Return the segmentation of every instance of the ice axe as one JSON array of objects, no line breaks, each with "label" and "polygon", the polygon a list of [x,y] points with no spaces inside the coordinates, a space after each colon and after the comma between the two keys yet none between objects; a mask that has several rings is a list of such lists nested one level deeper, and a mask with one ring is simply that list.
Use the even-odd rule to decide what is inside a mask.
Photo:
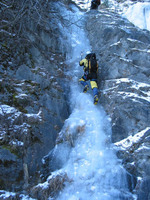
[{"label": "ice axe", "polygon": [[81,61],[83,56],[83,51],[81,51]]}]

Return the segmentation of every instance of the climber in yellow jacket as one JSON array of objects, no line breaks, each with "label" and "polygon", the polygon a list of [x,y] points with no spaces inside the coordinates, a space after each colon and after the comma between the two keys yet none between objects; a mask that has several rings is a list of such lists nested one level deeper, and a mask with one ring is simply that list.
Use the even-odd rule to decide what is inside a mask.
[{"label": "climber in yellow jacket", "polygon": [[97,62],[95,53],[88,53],[85,58],[80,61],[79,64],[80,66],[84,66],[84,74],[79,81],[84,87],[84,88],[83,92],[86,93],[88,91],[89,87],[86,81],[90,80],[90,84],[93,91],[94,99],[94,104],[96,105],[98,102],[98,91],[97,80],[98,64]]}]

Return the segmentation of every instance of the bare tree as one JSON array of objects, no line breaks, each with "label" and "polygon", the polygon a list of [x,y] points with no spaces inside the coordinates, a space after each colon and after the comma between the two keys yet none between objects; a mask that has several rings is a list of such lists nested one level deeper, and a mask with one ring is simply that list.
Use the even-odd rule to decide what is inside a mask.
[{"label": "bare tree", "polygon": [[13,57],[15,62],[19,56],[22,55],[27,52],[29,47],[31,44],[31,42],[27,35],[28,31],[32,31],[31,30],[36,32],[36,29],[40,26],[44,26],[44,24],[48,23],[50,17],[49,14],[50,10],[50,6],[49,4],[51,0],[11,0],[13,1],[5,0],[1,0],[0,3],[1,10],[0,11],[0,19],[1,17],[0,26],[0,47],[1,51],[0,60],[4,65],[4,66],[8,66],[8,63]]}]

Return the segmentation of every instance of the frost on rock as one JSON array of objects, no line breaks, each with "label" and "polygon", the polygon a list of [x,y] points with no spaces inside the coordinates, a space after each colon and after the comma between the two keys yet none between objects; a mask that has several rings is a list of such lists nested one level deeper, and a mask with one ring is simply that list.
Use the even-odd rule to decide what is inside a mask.
[{"label": "frost on rock", "polygon": [[7,200],[14,200],[12,199],[16,200],[14,199],[18,200],[16,199],[23,200],[37,200],[30,197],[28,195],[13,193],[14,192],[9,192],[2,190],[0,190],[0,199]]},{"label": "frost on rock", "polygon": [[150,127],[148,127],[143,130],[132,136],[130,136],[118,142],[114,143],[114,149],[118,150],[117,151],[118,156],[123,160],[124,165],[129,172],[136,175],[137,174],[139,174],[139,176],[143,177],[147,174],[145,173],[149,173],[148,170],[150,166],[149,162],[150,148],[149,144],[150,132]]},{"label": "frost on rock", "polygon": [[37,114],[25,114],[25,115],[27,118],[27,122],[30,124],[41,122],[42,122],[42,111],[41,108]]},{"label": "frost on rock", "polygon": [[[143,100],[147,101],[148,104],[150,101],[150,85],[145,83],[140,82],[127,78],[121,78],[119,79],[114,79],[106,81],[106,89],[103,90],[104,95],[105,94],[109,94],[114,92],[114,90],[116,91],[116,95],[121,98],[126,99],[130,98],[132,101],[136,101],[139,102]],[[110,86],[111,84],[111,88]]]},{"label": "frost on rock", "polygon": [[78,137],[84,133],[85,129],[85,121],[78,118],[77,117],[74,121],[70,122],[70,119],[66,120],[66,123],[63,129],[58,135],[56,142],[56,144],[57,144],[61,143],[65,141],[69,143],[72,146],[74,146],[74,143],[77,138]]},{"label": "frost on rock", "polygon": [[23,139],[25,135],[30,135],[30,131],[31,127],[32,124],[41,123],[42,121],[42,110],[39,110],[38,114],[26,114],[19,111],[13,107],[6,105],[0,105],[0,119],[1,123],[0,128],[1,126],[0,138],[1,144],[10,142],[9,143],[9,145],[14,146],[24,146],[24,139]]},{"label": "frost on rock", "polygon": [[14,122],[15,122],[15,120],[22,117],[22,118],[26,118],[28,123],[30,124],[40,122],[42,122],[42,112],[41,108],[37,114],[25,114],[19,111],[15,108],[7,105],[0,105],[0,114],[2,117],[6,117],[7,116],[11,122],[11,123]]},{"label": "frost on rock", "polygon": [[131,147],[135,146],[135,144],[138,144],[140,147],[140,145],[143,141],[146,136],[147,136],[148,132],[149,132],[150,135],[150,127],[148,127],[142,131],[138,133],[133,136],[130,136],[120,141],[115,143],[115,146],[119,147],[121,150],[130,150]]},{"label": "frost on rock", "polygon": [[38,186],[33,187],[31,193],[32,191],[32,196],[37,197],[35,198],[42,199],[44,197],[46,199],[52,198],[52,199],[54,198],[55,199],[59,192],[64,188],[66,183],[69,182],[71,182],[68,177],[66,173],[57,173],[59,174],[49,176],[46,182],[45,182],[41,184],[36,185]]}]

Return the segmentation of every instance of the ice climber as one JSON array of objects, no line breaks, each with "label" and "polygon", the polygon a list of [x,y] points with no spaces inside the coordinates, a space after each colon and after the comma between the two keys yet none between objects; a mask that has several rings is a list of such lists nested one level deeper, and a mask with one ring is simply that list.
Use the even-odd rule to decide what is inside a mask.
[{"label": "ice climber", "polygon": [[84,87],[84,88],[83,92],[85,93],[89,90],[89,86],[86,81],[90,80],[90,84],[93,91],[94,99],[94,104],[96,105],[98,102],[98,91],[97,80],[98,64],[96,58],[96,54],[94,53],[88,53],[85,58],[80,61],[79,64],[80,66],[84,66],[84,74],[79,81]]},{"label": "ice climber", "polygon": [[98,7],[101,3],[101,1],[99,0],[92,0],[91,3],[91,9],[97,9]]}]

